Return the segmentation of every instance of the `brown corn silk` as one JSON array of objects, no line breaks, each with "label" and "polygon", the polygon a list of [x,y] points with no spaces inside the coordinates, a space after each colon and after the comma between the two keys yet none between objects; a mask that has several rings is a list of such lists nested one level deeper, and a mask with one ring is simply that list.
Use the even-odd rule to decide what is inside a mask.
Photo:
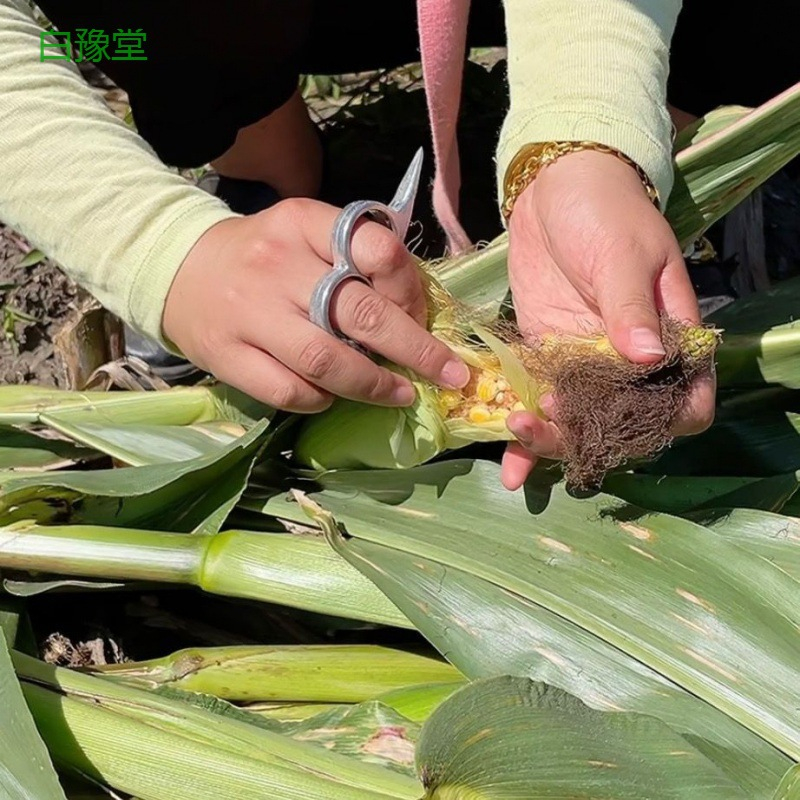
[{"label": "brown corn silk", "polygon": [[[446,416],[458,415],[477,423],[491,419],[507,418],[511,412],[528,408],[545,417],[537,402],[544,394],[551,394],[556,402],[556,420],[562,437],[564,475],[571,486],[580,489],[597,488],[606,473],[630,460],[652,457],[673,441],[672,429],[687,405],[694,379],[710,372],[720,333],[711,327],[689,324],[661,315],[661,334],[666,356],[652,365],[634,364],[618,354],[605,335],[583,336],[556,334],[525,341],[514,324],[503,320],[480,326],[505,343],[526,370],[533,387],[532,397],[522,398],[509,386],[498,358],[490,351],[482,350],[486,361],[482,369],[471,366],[472,379],[462,392],[438,390]],[[457,304],[438,283],[431,279],[426,283],[432,306],[433,330],[444,323],[443,338],[464,342],[464,332],[474,325],[475,312]]]},{"label": "brown corn silk", "polygon": [[429,329],[465,360],[472,376],[463,390],[443,390],[394,365],[387,366],[409,376],[417,385],[418,399],[411,409],[380,409],[340,400],[330,410],[306,421],[296,443],[295,456],[300,462],[318,469],[406,467],[425,462],[442,452],[475,442],[513,440],[505,421],[514,411],[529,410],[545,419],[538,401],[546,394],[554,396],[556,421],[563,441],[563,464],[567,482],[576,489],[596,488],[606,473],[630,460],[652,457],[671,442],[674,423],[685,409],[693,380],[711,367],[719,335],[714,329],[662,317],[661,324],[666,356],[654,365],[635,365],[618,354],[604,335],[553,334],[533,340],[524,340],[514,323],[502,319],[485,320],[479,310],[460,305],[438,282],[427,265],[422,271],[429,304]]}]

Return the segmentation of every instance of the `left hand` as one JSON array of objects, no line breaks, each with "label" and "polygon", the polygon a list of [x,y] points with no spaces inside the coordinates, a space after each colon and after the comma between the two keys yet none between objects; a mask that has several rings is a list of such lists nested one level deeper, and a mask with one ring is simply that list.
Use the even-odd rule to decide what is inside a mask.
[{"label": "left hand", "polygon": [[[666,354],[660,342],[659,311],[688,322],[700,322],[699,309],[680,248],[666,219],[652,204],[634,169],[612,155],[593,150],[567,154],[546,167],[518,198],[509,223],[509,275],[519,327],[525,336],[534,337],[546,332],[584,333],[604,330],[619,353],[636,363],[654,363]],[[558,424],[521,411],[509,417],[508,427],[518,440],[509,445],[502,461],[503,486],[513,491],[523,484],[539,457],[560,458]],[[674,430],[675,435],[697,433],[710,426],[714,413],[714,379],[711,375],[696,382],[685,411]],[[557,408],[546,400],[542,410],[557,421]]]}]

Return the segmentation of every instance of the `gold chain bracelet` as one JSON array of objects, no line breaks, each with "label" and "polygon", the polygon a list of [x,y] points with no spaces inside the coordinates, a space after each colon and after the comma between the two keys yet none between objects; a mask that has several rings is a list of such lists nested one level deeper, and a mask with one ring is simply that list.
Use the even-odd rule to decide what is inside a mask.
[{"label": "gold chain bracelet", "polygon": [[591,150],[612,155],[633,168],[644,186],[652,202],[658,207],[659,203],[658,193],[653,184],[643,169],[624,153],[610,146],[590,141],[560,141],[528,144],[520,149],[506,170],[504,181],[504,197],[501,211],[506,223],[509,219],[515,203],[519,196],[532,182],[545,166],[570,153]]}]

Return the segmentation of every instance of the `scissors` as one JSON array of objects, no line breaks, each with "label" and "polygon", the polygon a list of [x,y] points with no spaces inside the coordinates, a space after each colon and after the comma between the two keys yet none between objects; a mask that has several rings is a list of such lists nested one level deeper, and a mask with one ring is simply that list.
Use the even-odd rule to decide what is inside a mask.
[{"label": "scissors", "polygon": [[371,280],[361,273],[353,261],[351,244],[356,224],[365,216],[389,227],[402,242],[408,231],[419,184],[423,159],[423,149],[419,148],[403,177],[393,198],[388,205],[375,201],[362,200],[353,202],[344,207],[335,220],[331,238],[331,246],[333,257],[333,268],[315,286],[310,300],[309,315],[311,322],[359,349],[360,346],[334,329],[330,318],[331,302],[335,291],[345,280],[356,279],[371,286]]}]

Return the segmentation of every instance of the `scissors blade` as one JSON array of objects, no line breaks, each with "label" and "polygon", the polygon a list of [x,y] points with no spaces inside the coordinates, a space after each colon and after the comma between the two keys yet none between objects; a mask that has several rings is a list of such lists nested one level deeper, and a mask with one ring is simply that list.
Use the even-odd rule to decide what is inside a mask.
[{"label": "scissors blade", "polygon": [[395,213],[394,221],[396,233],[401,239],[405,239],[408,230],[419,185],[424,155],[423,148],[419,148],[404,175],[393,198],[389,204],[389,208]]}]

